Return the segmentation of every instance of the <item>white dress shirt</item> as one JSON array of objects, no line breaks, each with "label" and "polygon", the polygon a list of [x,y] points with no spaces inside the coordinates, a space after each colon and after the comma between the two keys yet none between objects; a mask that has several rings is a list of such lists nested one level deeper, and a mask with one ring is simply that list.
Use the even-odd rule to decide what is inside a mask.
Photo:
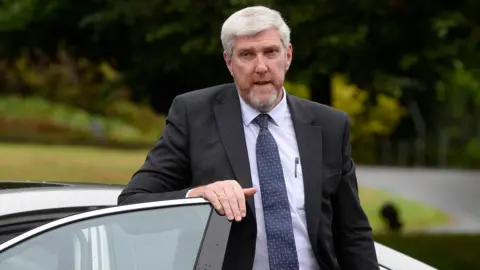
[{"label": "white dress shirt", "polygon": [[[313,270],[320,269],[314,255],[309,239],[305,214],[304,201],[304,188],[303,177],[296,137],[291,116],[286,100],[286,93],[284,89],[283,99],[269,114],[273,120],[269,124],[269,130],[275,139],[278,147],[283,170],[292,218],[295,242],[299,261],[300,270]],[[246,143],[247,147],[253,187],[255,187],[257,191],[254,196],[257,227],[256,252],[254,261],[253,270],[269,270],[269,265],[264,216],[261,195],[261,189],[259,183],[256,158],[256,142],[259,132],[259,128],[253,121],[260,112],[250,106],[240,97],[241,107]]]}]

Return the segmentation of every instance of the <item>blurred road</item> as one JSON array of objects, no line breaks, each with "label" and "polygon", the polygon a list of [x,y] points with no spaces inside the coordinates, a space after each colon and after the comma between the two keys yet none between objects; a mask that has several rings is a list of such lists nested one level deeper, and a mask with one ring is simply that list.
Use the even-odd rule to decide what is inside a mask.
[{"label": "blurred road", "polygon": [[450,213],[454,219],[454,223],[444,226],[430,229],[429,231],[436,232],[452,232],[465,233],[469,232],[480,233],[480,171],[470,171],[410,168],[382,167],[373,167],[359,166],[357,169],[358,183],[366,187],[379,188],[412,199],[426,203]]}]

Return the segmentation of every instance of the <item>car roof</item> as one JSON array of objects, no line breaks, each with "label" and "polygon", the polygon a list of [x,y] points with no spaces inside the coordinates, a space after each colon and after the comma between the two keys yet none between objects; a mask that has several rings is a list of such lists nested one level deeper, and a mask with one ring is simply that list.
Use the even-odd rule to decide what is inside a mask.
[{"label": "car roof", "polygon": [[29,188],[40,187],[44,188],[49,187],[95,187],[99,188],[104,187],[124,187],[124,185],[118,184],[95,183],[95,182],[78,182],[46,181],[42,181],[20,180],[0,180],[0,191],[5,190],[9,190],[23,188]]},{"label": "car roof", "polygon": [[93,184],[79,183],[44,182],[25,181],[0,181],[0,205],[8,205],[8,207],[0,207],[0,217],[17,213],[60,208],[102,206],[112,206],[116,204],[118,196],[123,189],[122,185]]}]

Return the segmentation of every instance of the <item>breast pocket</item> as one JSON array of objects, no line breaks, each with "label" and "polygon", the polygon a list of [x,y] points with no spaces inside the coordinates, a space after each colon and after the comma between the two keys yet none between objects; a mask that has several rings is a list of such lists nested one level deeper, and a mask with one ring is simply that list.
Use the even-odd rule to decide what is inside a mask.
[{"label": "breast pocket", "polygon": [[293,181],[292,188],[294,201],[293,199],[294,205],[295,207],[300,210],[304,210],[305,206],[305,199],[304,192],[305,194],[304,185],[304,181],[302,167],[300,162],[298,160],[295,165],[293,172],[293,178],[292,176]]}]

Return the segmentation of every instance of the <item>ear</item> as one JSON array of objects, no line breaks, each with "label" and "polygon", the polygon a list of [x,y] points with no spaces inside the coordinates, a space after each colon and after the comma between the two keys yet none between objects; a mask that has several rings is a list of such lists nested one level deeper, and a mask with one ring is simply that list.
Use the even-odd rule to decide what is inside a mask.
[{"label": "ear", "polygon": [[286,70],[288,70],[291,64],[293,57],[293,48],[292,44],[289,44],[288,48],[287,49],[287,59]]},{"label": "ear", "polygon": [[232,76],[233,76],[233,74],[231,62],[231,58],[228,53],[224,51],[223,54],[224,59],[228,69]]}]

